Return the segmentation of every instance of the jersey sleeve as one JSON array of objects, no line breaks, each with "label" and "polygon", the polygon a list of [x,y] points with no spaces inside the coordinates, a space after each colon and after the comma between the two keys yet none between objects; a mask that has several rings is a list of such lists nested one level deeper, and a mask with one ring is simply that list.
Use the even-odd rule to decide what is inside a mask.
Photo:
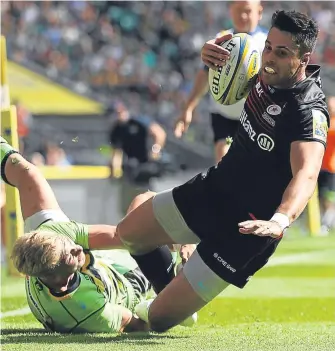
[{"label": "jersey sleeve", "polygon": [[327,141],[327,137],[329,126],[329,118],[328,114],[325,110],[320,107],[314,107],[307,110],[300,110],[298,113],[298,118],[292,131],[291,136],[291,142],[296,141],[317,141],[321,143],[326,146]]},{"label": "jersey sleeve", "polygon": [[103,308],[100,309],[91,315],[81,323],[77,326],[76,331],[79,331],[91,333],[99,333],[103,332],[108,333],[117,333],[121,330],[122,317],[125,307],[110,303],[106,303]]},{"label": "jersey sleeve", "polygon": [[53,232],[57,234],[66,236],[77,244],[81,246],[85,249],[89,249],[88,240],[88,225],[80,223],[74,221],[68,222],[54,222],[50,221],[42,225],[40,229],[44,230],[48,230]]}]

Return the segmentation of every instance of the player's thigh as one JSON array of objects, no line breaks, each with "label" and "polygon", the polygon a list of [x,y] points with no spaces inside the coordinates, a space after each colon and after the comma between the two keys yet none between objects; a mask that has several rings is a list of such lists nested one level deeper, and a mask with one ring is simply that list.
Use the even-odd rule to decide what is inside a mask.
[{"label": "player's thigh", "polygon": [[149,198],[127,214],[118,225],[117,230],[119,237],[131,253],[135,253],[146,252],[157,246],[168,244],[168,245],[177,243],[186,244],[198,243],[200,240],[188,227],[182,217],[174,201],[172,193],[172,189],[159,193],[154,196]]},{"label": "player's thigh", "polygon": [[179,324],[194,313],[201,309],[225,289],[230,284],[223,280],[218,276],[207,266],[199,255],[197,251],[195,251],[177,276],[156,298],[150,307],[149,314],[149,319],[151,328],[156,331],[161,332],[165,331]]}]

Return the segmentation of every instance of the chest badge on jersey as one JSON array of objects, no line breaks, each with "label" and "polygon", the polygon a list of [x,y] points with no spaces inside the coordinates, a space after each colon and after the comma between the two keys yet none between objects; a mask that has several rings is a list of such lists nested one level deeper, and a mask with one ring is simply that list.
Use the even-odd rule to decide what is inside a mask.
[{"label": "chest badge on jersey", "polygon": [[274,148],[275,144],[273,139],[269,136],[266,134],[263,133],[259,134],[257,138],[257,142],[260,148],[263,150],[270,152]]},{"label": "chest badge on jersey", "polygon": [[277,105],[273,104],[273,105],[268,106],[266,111],[267,111],[268,114],[275,116],[279,115],[282,111],[281,107]]}]

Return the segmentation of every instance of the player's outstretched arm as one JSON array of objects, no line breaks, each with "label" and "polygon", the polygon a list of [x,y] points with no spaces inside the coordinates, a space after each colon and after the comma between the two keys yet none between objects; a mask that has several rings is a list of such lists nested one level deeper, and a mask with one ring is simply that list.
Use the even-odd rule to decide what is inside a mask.
[{"label": "player's outstretched arm", "polygon": [[322,143],[315,141],[296,141],[291,144],[291,166],[293,177],[291,181],[283,194],[282,201],[277,211],[277,212],[285,214],[289,217],[290,223],[297,219],[304,209],[312,196],[316,187],[325,149],[324,145]]},{"label": "player's outstretched arm", "polygon": [[[120,249],[124,249],[124,245],[119,238],[116,231],[116,226],[106,225],[98,224],[100,225],[88,225],[88,242],[90,250]],[[148,191],[148,192],[139,195],[134,198],[129,207],[127,213],[130,212],[155,195],[155,192]]]},{"label": "player's outstretched arm", "polygon": [[145,331],[149,331],[149,324],[133,314],[129,309],[124,308],[122,315],[121,327],[119,331],[122,332],[134,332]]},{"label": "player's outstretched arm", "polygon": [[1,178],[7,183],[17,188],[19,192],[22,214],[24,219],[25,219],[42,210],[59,210],[60,208],[55,196],[50,186],[39,169],[34,165],[29,162],[12,147],[7,143],[5,139],[1,137],[0,141],[1,155]]},{"label": "player's outstretched arm", "polygon": [[94,313],[93,313],[81,323],[77,327],[75,331],[79,332],[100,333],[104,332],[105,333],[134,332],[145,331],[149,331],[149,326],[145,321],[141,320],[135,315],[127,308],[119,305],[110,303],[106,303],[105,305]]},{"label": "player's outstretched arm", "polygon": [[291,143],[291,154],[290,152],[292,174],[293,176],[283,195],[281,203],[276,212],[270,220],[250,220],[239,223],[239,231],[243,234],[251,234],[261,236],[270,236],[275,238],[279,238],[287,227],[295,220],[296,220],[305,208],[315,189],[325,149],[324,145],[317,141],[295,141]]}]

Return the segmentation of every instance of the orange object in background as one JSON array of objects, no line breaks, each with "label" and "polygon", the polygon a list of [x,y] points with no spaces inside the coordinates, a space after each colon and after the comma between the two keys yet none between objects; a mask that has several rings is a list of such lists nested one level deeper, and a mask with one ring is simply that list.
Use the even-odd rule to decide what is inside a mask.
[{"label": "orange object in background", "polygon": [[332,173],[335,173],[335,116],[331,118],[330,128],[328,133],[327,146],[323,160],[322,167],[323,170],[326,170]]}]

